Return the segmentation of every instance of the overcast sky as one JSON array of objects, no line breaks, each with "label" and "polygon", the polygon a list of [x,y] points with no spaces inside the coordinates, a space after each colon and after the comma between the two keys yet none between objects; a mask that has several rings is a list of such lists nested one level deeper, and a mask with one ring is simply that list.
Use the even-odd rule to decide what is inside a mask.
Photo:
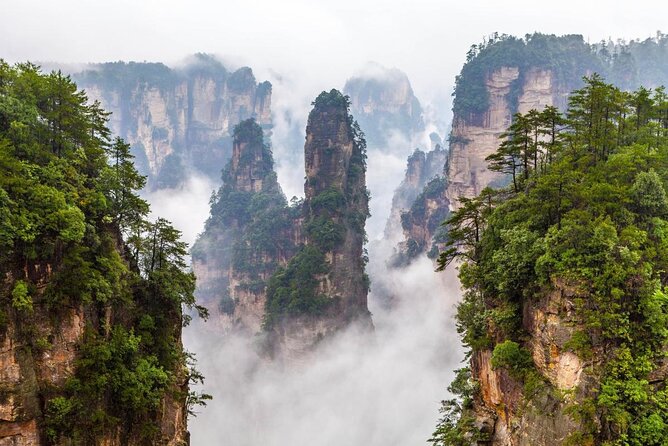
[{"label": "overcast sky", "polygon": [[220,55],[233,64],[252,66],[260,78],[271,69],[281,73],[297,72],[308,75],[324,88],[341,87],[346,79],[367,61],[375,61],[407,72],[420,98],[448,95],[469,46],[495,31],[521,35],[535,31],[560,34],[578,32],[593,42],[606,38],[645,38],[660,30],[668,33],[668,2],[660,0],[592,1],[583,0],[535,1],[463,0],[458,1],[406,0],[122,0],[0,0],[0,57],[12,62],[26,60],[77,62],[125,60],[143,60],[173,63],[194,52],[208,52]]}]

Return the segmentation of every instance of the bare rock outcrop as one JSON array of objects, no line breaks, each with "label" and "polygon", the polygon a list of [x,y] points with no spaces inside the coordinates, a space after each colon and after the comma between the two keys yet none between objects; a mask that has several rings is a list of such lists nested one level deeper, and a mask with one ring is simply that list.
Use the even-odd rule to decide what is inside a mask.
[{"label": "bare rock outcrop", "polygon": [[120,62],[92,65],[84,71],[72,75],[80,87],[85,89],[91,101],[98,100],[106,110],[112,112],[109,126],[113,133],[131,144],[141,173],[148,175],[150,186],[159,188],[179,186],[189,172],[198,172],[218,181],[221,166],[232,156],[232,128],[240,122],[252,117],[266,130],[271,129],[271,83],[257,82],[250,68],[245,67],[231,72],[211,56],[197,54],[184,67],[173,69],[158,63],[128,63]]},{"label": "bare rock outcrop", "polygon": [[405,176],[401,183],[394,193],[390,215],[385,228],[385,238],[392,238],[399,234],[402,234],[401,217],[402,213],[408,211],[428,182],[440,175],[443,175],[446,163],[447,151],[443,149],[439,144],[434,149],[426,153],[421,150],[417,149],[408,157]]},{"label": "bare rock outcrop", "polygon": [[410,146],[418,133],[425,129],[420,102],[415,96],[409,80],[406,74],[397,69],[388,69],[376,64],[370,64],[364,71],[349,79],[344,86],[343,93],[349,96],[351,101],[351,110],[364,131],[367,142],[370,148],[382,148],[389,151],[392,145],[390,141],[397,137],[408,143],[408,147],[400,147],[402,151]]}]

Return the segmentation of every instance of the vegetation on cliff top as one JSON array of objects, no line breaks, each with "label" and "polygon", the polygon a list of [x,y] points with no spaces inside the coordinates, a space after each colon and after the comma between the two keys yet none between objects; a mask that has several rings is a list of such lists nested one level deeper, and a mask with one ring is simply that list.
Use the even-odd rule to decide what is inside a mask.
[{"label": "vegetation on cliff top", "polygon": [[[194,277],[185,266],[186,245],[179,240],[179,233],[164,220],[147,221],[148,204],[136,195],[146,180],[135,171],[128,145],[119,139],[112,141],[106,125],[107,115],[97,102],[88,105],[85,93],[59,71],[43,75],[36,66],[26,63],[12,67],[0,60],[0,247],[0,269],[5,279],[0,292],[0,336],[19,336],[14,342],[25,344],[29,354],[36,355],[51,348],[49,340],[38,335],[44,327],[38,326],[34,314],[51,321],[57,336],[59,324],[71,309],[83,308],[85,335],[80,339],[73,373],[62,388],[38,382],[44,439],[51,444],[69,439],[74,444],[93,444],[105,433],[120,431],[122,437],[135,436],[149,442],[157,434],[156,421],[163,399],[194,403],[203,401],[201,395],[187,394],[187,380],[201,376],[187,371],[187,357],[180,344],[181,326],[189,321],[181,306],[202,310],[194,302]],[[6,332],[9,325],[14,335]]]},{"label": "vegetation on cliff top", "polygon": [[[559,116],[557,134],[551,138],[554,119],[533,112],[517,117],[492,162],[501,160],[517,169],[515,183],[502,190],[485,190],[479,197],[461,200],[461,207],[449,220],[449,247],[439,258],[441,269],[454,259],[461,260],[460,277],[466,293],[458,309],[457,324],[465,345],[473,351],[493,350],[493,366],[504,368],[517,380],[549,392],[549,384],[535,385],[538,372],[528,351],[529,334],[523,329],[522,310],[564,283],[574,290],[574,336],[564,347],[575,352],[588,366],[585,372],[597,383],[568,410],[582,428],[571,435],[570,444],[662,445],[668,437],[668,392],[663,364],[668,340],[668,299],[666,293],[668,262],[668,201],[665,194],[668,181],[668,96],[663,88],[625,93],[595,75],[584,79],[584,87],[572,93],[565,116]],[[468,417],[455,421],[464,409],[459,401],[445,403],[444,416],[433,439],[436,444],[461,444],[449,442],[452,435],[460,439],[473,428]],[[521,128],[533,119],[541,138],[533,139]],[[525,389],[525,397],[530,399],[533,394]]]},{"label": "vegetation on cliff top", "polygon": [[[278,268],[269,281],[265,310],[264,327],[269,330],[281,317],[291,315],[321,315],[332,302],[331,296],[327,296],[317,288],[323,276],[330,272],[331,266],[324,255],[338,249],[345,238],[347,231],[352,231],[363,240],[365,236],[364,224],[368,215],[368,191],[361,179],[366,167],[366,142],[363,133],[349,111],[350,107],[349,98],[333,88],[330,92],[323,91],[312,104],[314,107],[309,117],[309,124],[314,119],[323,119],[325,114],[333,112],[341,115],[345,120],[350,138],[354,145],[345,177],[347,181],[342,187],[331,186],[324,189],[312,197],[308,197],[302,205],[303,227],[306,242],[284,268]],[[334,150],[330,148],[323,149],[326,157],[334,155]],[[368,279],[363,272],[362,278],[368,287]],[[366,257],[361,262],[363,268]]]},{"label": "vegetation on cliff top", "polygon": [[[252,118],[241,122],[234,128],[233,135],[234,144],[240,151],[236,165],[230,160],[222,173],[223,184],[211,198],[211,211],[203,232],[192,248],[193,260],[211,264],[222,270],[233,268],[237,276],[242,279],[239,287],[254,293],[264,292],[267,282],[266,278],[277,269],[279,257],[290,255],[294,250],[292,238],[292,225],[296,207],[289,207],[277,181],[273,166],[273,156],[269,146],[265,142],[262,128]],[[219,299],[218,308],[224,313],[232,314],[235,306],[234,295],[236,291],[230,289],[229,278],[225,275],[218,282],[210,285],[210,289],[200,291],[204,297]],[[261,186],[257,188],[257,182],[261,182]]]},{"label": "vegetation on cliff top", "polygon": [[519,78],[512,82],[508,100],[513,113],[517,111],[517,105],[526,72],[532,68],[551,70],[557,83],[566,91],[581,87],[579,77],[594,72],[603,73],[610,81],[624,89],[633,89],[643,85],[660,85],[668,82],[668,51],[668,35],[658,33],[656,37],[642,41],[620,42],[603,41],[597,44],[587,44],[581,35],[569,35],[559,36],[536,33],[521,38],[495,33],[480,44],[472,46],[467,54],[467,60],[455,82],[453,110],[457,117],[467,120],[486,111],[489,104],[489,95],[485,84],[490,74],[502,67],[515,67],[519,69]]}]

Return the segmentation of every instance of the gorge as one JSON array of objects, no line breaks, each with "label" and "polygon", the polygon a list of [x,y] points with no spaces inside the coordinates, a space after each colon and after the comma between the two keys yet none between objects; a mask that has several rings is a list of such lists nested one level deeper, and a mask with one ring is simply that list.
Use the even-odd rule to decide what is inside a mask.
[{"label": "gorge", "polygon": [[[0,116],[3,179],[0,185],[0,255],[4,276],[0,316],[0,445],[57,444],[236,444],[406,444],[426,442],[437,424],[439,400],[449,397],[433,440],[438,444],[548,445],[565,443],[598,444],[622,434],[650,438],[649,431],[663,432],[663,405],[652,401],[662,395],[665,374],[658,358],[611,361],[606,352],[626,352],[624,342],[647,351],[660,351],[663,334],[656,327],[664,312],[661,265],[663,257],[663,103],[657,86],[668,82],[667,37],[622,43],[588,44],[581,36],[532,34],[522,38],[497,35],[472,48],[455,84],[451,130],[435,123],[427,101],[420,102],[406,74],[374,64],[349,78],[341,90],[320,88],[290,113],[293,123],[276,113],[279,83],[257,82],[251,68],[228,69],[213,56],[199,54],[175,69],[159,63],[113,63],[88,66],[71,76],[89,97],[69,93],[87,126],[67,128],[61,141],[45,123],[55,119],[44,98],[30,102],[48,89],[31,86],[34,68],[2,66]],[[567,110],[572,91],[590,85],[593,73],[601,73],[612,83],[594,87],[627,101],[605,103],[615,122],[593,162],[594,174],[580,164],[554,163],[551,177],[536,167],[513,193],[509,176],[488,169],[489,160],[510,137],[508,128],[533,109]],[[623,328],[610,296],[637,296],[644,306],[628,306],[630,333],[610,341],[591,322],[599,313]],[[486,235],[476,241],[490,256],[478,258],[464,250],[471,209],[484,217]],[[151,215],[139,194],[160,210],[173,203],[168,219],[186,221],[192,263],[172,227]],[[606,289],[595,277],[619,273],[606,268],[614,263],[646,272],[645,276],[628,274]],[[569,262],[568,239],[595,253],[596,261],[578,259],[585,278]],[[453,266],[434,274],[440,253],[457,253],[464,292]],[[181,325],[197,312],[192,291],[211,316],[181,331]],[[656,209],[633,207],[639,190],[658,198]],[[629,381],[640,389],[642,411],[628,407]],[[185,421],[204,391],[214,397],[196,418]],[[173,249],[163,271],[152,248],[165,243]],[[283,194],[287,184],[303,184],[303,196],[289,199]],[[73,88],[65,75],[52,73],[43,82]],[[127,146],[96,124],[105,120],[102,109],[110,110],[109,133],[125,138]],[[191,194],[188,180],[194,177],[206,178],[204,190]],[[208,379],[202,388],[183,343]],[[631,416],[644,420],[639,433],[623,425]],[[591,196],[577,187],[576,176],[595,185]],[[587,145],[559,125],[563,139]],[[18,228],[39,227],[32,240]],[[80,385],[98,378],[102,390]],[[24,191],[38,186],[47,200]],[[131,169],[131,155],[148,184]],[[443,226],[453,215],[466,224]],[[123,179],[109,166],[126,166]],[[93,430],[98,416],[105,419],[104,428]],[[617,364],[631,372],[607,372]],[[196,206],[208,215],[188,213]],[[644,97],[640,85],[654,89]],[[598,182],[595,172],[611,180]]]}]

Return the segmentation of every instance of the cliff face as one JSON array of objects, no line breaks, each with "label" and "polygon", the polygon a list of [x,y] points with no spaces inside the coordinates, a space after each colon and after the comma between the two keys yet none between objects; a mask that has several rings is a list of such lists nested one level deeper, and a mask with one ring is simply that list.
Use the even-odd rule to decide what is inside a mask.
[{"label": "cliff face", "polygon": [[223,185],[217,193],[212,204],[211,215],[202,234],[192,248],[193,269],[198,279],[198,295],[214,316],[214,323],[218,323],[223,330],[239,329],[253,333],[260,332],[266,300],[266,282],[279,266],[284,266],[294,253],[298,235],[293,226],[292,213],[277,182],[271,151],[265,143],[261,127],[251,119],[239,124],[235,131],[232,157],[223,172]]},{"label": "cliff face", "polygon": [[[367,306],[368,278],[364,271],[366,262],[363,249],[365,239],[364,224],[369,214],[367,190],[365,184],[365,142],[359,128],[349,113],[349,102],[340,92],[334,90],[319,94],[309,115],[304,149],[306,177],[303,210],[303,247],[288,265],[286,271],[274,276],[275,284],[270,286],[268,310],[272,316],[271,332],[274,351],[289,359],[303,357],[321,340],[354,322],[370,329],[371,319]],[[296,299],[287,300],[288,309],[278,308],[276,304],[287,292],[297,292],[290,276],[293,268],[297,276],[307,280],[296,285],[307,289]],[[291,311],[290,306],[301,308],[297,311]]]},{"label": "cliff face", "polygon": [[[426,251],[435,256],[445,234],[441,224],[451,211],[458,208],[458,197],[476,197],[486,186],[502,186],[508,180],[502,175],[488,170],[485,158],[498,149],[501,135],[511,123],[513,114],[517,112],[524,113],[532,109],[541,110],[550,104],[564,108],[568,92],[581,76],[587,73],[589,65],[585,63],[572,69],[572,73],[556,72],[552,69],[540,67],[541,63],[531,61],[529,56],[520,56],[516,66],[501,66],[491,69],[483,56],[469,60],[458,79],[456,92],[453,122],[446,162],[444,162],[444,179],[425,184],[413,203],[405,208],[401,218],[404,240],[399,245],[395,263],[401,264]],[[480,63],[484,67],[470,73],[466,68]]]},{"label": "cliff face", "polygon": [[368,280],[364,271],[364,223],[368,215],[368,196],[365,184],[365,143],[348,110],[349,104],[342,94],[335,90],[319,96],[309,117],[305,147],[305,200],[288,205],[276,181],[271,153],[262,141],[262,129],[254,122],[245,121],[235,128],[233,157],[223,173],[223,185],[212,202],[211,214],[204,231],[193,248],[193,266],[198,280],[200,296],[214,313],[225,331],[233,330],[256,334],[263,330],[266,340],[266,351],[289,360],[304,356],[323,338],[357,320],[370,326],[370,315],[367,309]]},{"label": "cliff face", "polygon": [[[54,396],[55,392],[66,387],[73,377],[80,357],[80,348],[86,329],[101,322],[93,308],[83,305],[68,309],[56,315],[45,299],[40,296],[34,302],[33,325],[36,329],[30,333],[25,333],[25,327],[10,317],[0,336],[0,445],[15,446],[70,445],[69,440],[65,438],[55,441],[48,439],[48,428],[45,423],[46,400]],[[167,391],[151,421],[158,435],[154,439],[156,445],[179,446],[188,444],[186,400],[188,385],[185,371],[179,371],[179,375],[174,385]],[[128,432],[122,427],[104,429],[101,425],[97,427],[97,442],[106,446],[139,445],[146,444],[145,433],[134,430]],[[26,273],[43,291],[51,279],[51,264],[34,264],[27,267]],[[106,316],[110,322],[125,319],[122,313],[108,308]],[[180,331],[174,342],[180,347]],[[41,341],[36,349],[35,344],[36,339]],[[180,321],[172,321],[177,327]]]},{"label": "cliff face", "polygon": [[[306,183],[304,204],[306,225],[322,219],[328,219],[343,230],[340,242],[326,247],[316,232],[307,228],[305,241],[307,245],[323,245],[325,257],[331,266],[331,272],[321,280],[321,284],[332,284],[327,295],[333,299],[340,300],[341,310],[337,313],[345,319],[361,316],[368,317],[366,296],[368,288],[364,274],[363,247],[365,237],[364,225],[369,213],[368,203],[369,199],[365,181],[365,141],[344,104],[320,104],[316,99],[316,105],[310,114],[306,131],[305,156]],[[332,194],[340,198],[339,205],[333,209],[327,201]],[[339,99],[339,92],[331,91],[328,98],[335,96]]]},{"label": "cliff face", "polygon": [[441,245],[445,241],[442,224],[449,217],[449,203],[445,195],[447,181],[443,176],[438,176],[427,183],[424,188],[416,198],[409,209],[401,213],[401,224],[405,240],[399,243],[397,252],[392,261],[395,266],[407,264],[420,254],[426,252],[430,258],[435,258]]},{"label": "cliff face", "polygon": [[[525,169],[526,184],[469,200],[452,221],[450,250],[442,257],[445,264],[456,259],[462,262],[459,271],[465,290],[456,316],[463,342],[470,350],[470,369],[463,369],[449,389],[462,399],[444,404],[437,444],[450,444],[452,433],[460,440],[457,444],[488,444],[497,446],[575,444],[662,444],[666,437],[665,405],[657,402],[665,390],[665,332],[655,330],[666,325],[642,309],[645,301],[663,299],[664,258],[650,254],[661,248],[659,239],[647,237],[647,245],[632,245],[623,236],[637,227],[643,235],[653,233],[653,225],[666,217],[665,180],[655,167],[659,159],[648,154],[644,166],[636,162],[637,148],[629,143],[645,131],[642,121],[647,112],[616,98],[623,97],[622,89],[593,75],[578,89],[561,119],[568,116],[568,125],[557,130],[560,154],[548,159],[544,169]],[[511,65],[495,50],[486,56],[506,65],[484,72],[484,89],[477,89],[464,78],[457,79],[464,95],[456,98],[447,194],[455,209],[457,196],[474,197],[486,186],[500,183],[480,162],[499,147],[498,137],[509,123],[511,112],[525,113],[551,104],[564,108],[564,86],[576,80],[555,67]],[[597,131],[579,112],[601,109],[604,114],[614,106],[623,111],[605,132],[607,140],[591,143]],[[611,152],[585,166],[573,164],[571,154],[584,158],[596,150],[597,143]],[[584,67],[574,53],[568,53],[569,58],[557,59],[560,66]],[[650,181],[657,197],[652,208],[639,204],[647,199]],[[660,93],[648,107],[664,107],[665,99]],[[581,200],[581,193],[598,189],[607,191]],[[455,426],[448,417],[459,410],[460,416]],[[604,227],[609,233],[601,240],[596,235]],[[603,210],[590,213],[593,202]],[[619,196],[606,192],[618,186]],[[658,119],[646,127],[664,125]],[[656,141],[657,153],[666,141]],[[508,38],[502,45],[518,45]],[[473,68],[475,54],[466,65]],[[616,253],[633,251],[633,257]],[[661,316],[665,309],[651,310]]]},{"label": "cliff face", "polygon": [[438,144],[434,149],[426,154],[422,151],[418,149],[408,158],[405,176],[398,188],[396,189],[392,199],[392,205],[390,215],[385,228],[385,238],[391,238],[401,233],[401,216],[403,212],[409,210],[417,197],[429,181],[438,176],[443,174],[446,161],[447,152]]},{"label": "cliff face", "polygon": [[553,290],[535,301],[526,302],[522,310],[522,327],[529,336],[527,348],[535,365],[536,371],[545,381],[536,389],[527,392],[527,387],[510,374],[507,368],[492,367],[492,349],[485,349],[473,352],[470,363],[472,376],[479,382],[479,391],[475,403],[476,427],[481,428],[488,445],[546,446],[560,444],[579,429],[579,425],[569,413],[568,408],[588,397],[597,386],[596,379],[584,373],[586,367],[591,365],[580,358],[566,344],[581,327],[575,316],[575,301],[579,298],[577,289],[563,281],[554,282]]},{"label": "cliff face", "polygon": [[421,105],[415,96],[406,74],[396,69],[388,69],[376,64],[369,66],[366,72],[350,79],[346,82],[343,92],[351,98],[351,110],[364,131],[367,142],[370,148],[386,148],[390,146],[389,142],[396,132],[405,140],[411,143],[418,132],[424,130]]},{"label": "cliff face", "polygon": [[[40,397],[42,390],[50,386],[61,387],[72,374],[76,357],[76,347],[83,334],[85,319],[83,307],[68,310],[59,326],[49,321],[48,311],[36,311],[36,325],[41,328],[38,336],[53,340],[49,348],[36,354],[32,352],[29,345],[19,332],[20,328],[11,321],[4,327],[0,347],[0,377],[2,397],[0,401],[0,444],[15,445],[39,445],[43,436],[38,423],[42,416]],[[32,270],[38,272],[43,284],[48,278],[48,274],[37,266]]]},{"label": "cliff face", "polygon": [[252,117],[267,130],[271,127],[271,84],[267,82],[257,83],[249,67],[230,72],[210,56],[198,55],[185,68],[171,69],[161,64],[141,63],[114,63],[94,65],[88,70],[73,75],[74,80],[87,91],[90,100],[98,100],[106,110],[111,112],[110,128],[114,134],[123,138],[132,145],[141,173],[148,175],[152,187],[175,187],[182,182],[190,169],[204,174],[215,180],[219,178],[219,166],[224,165],[231,155],[233,127],[241,121]]},{"label": "cliff face", "polygon": [[[181,342],[181,329],[186,320],[181,306],[196,308],[192,294],[195,279],[186,268],[184,243],[179,240],[180,233],[162,218],[153,223],[145,219],[151,208],[137,195],[145,180],[134,169],[128,145],[120,140],[108,141],[104,110],[89,105],[87,98],[68,77],[56,72],[44,76],[33,64],[11,66],[4,64],[0,67],[0,78],[4,79],[2,96],[16,107],[0,111],[0,138],[2,145],[0,172],[0,445],[9,445],[181,445],[188,444],[186,423],[188,408],[200,398],[189,391],[190,371]],[[20,135],[11,129],[18,125],[38,130]]]},{"label": "cliff face", "polygon": [[456,80],[453,123],[450,144],[447,197],[453,207],[457,207],[458,196],[474,197],[487,185],[497,185],[504,180],[488,170],[484,158],[498,149],[500,135],[508,126],[515,112],[525,113],[534,108],[540,111],[550,104],[562,110],[566,108],[570,91],[582,86],[582,77],[597,73],[626,91],[643,85],[649,87],[664,84],[668,81],[668,72],[664,55],[668,38],[660,33],[653,39],[623,43],[604,42],[592,45],[586,44],[581,35],[568,35],[560,36],[535,34],[523,39],[507,36],[494,36],[484,43],[472,47],[465,64]]},{"label": "cliff face", "polygon": [[499,148],[501,134],[509,127],[514,112],[525,113],[532,109],[541,110],[550,105],[563,105],[567,92],[557,87],[552,71],[533,68],[524,73],[516,110],[511,109],[510,95],[511,87],[520,77],[520,69],[516,67],[502,67],[489,74],[484,84],[489,98],[489,106],[484,113],[465,116],[454,116],[448,167],[448,185],[446,196],[453,207],[457,208],[457,199],[461,196],[469,198],[476,196],[486,187],[503,184],[503,177],[499,174],[488,170],[485,158],[495,152]]}]

